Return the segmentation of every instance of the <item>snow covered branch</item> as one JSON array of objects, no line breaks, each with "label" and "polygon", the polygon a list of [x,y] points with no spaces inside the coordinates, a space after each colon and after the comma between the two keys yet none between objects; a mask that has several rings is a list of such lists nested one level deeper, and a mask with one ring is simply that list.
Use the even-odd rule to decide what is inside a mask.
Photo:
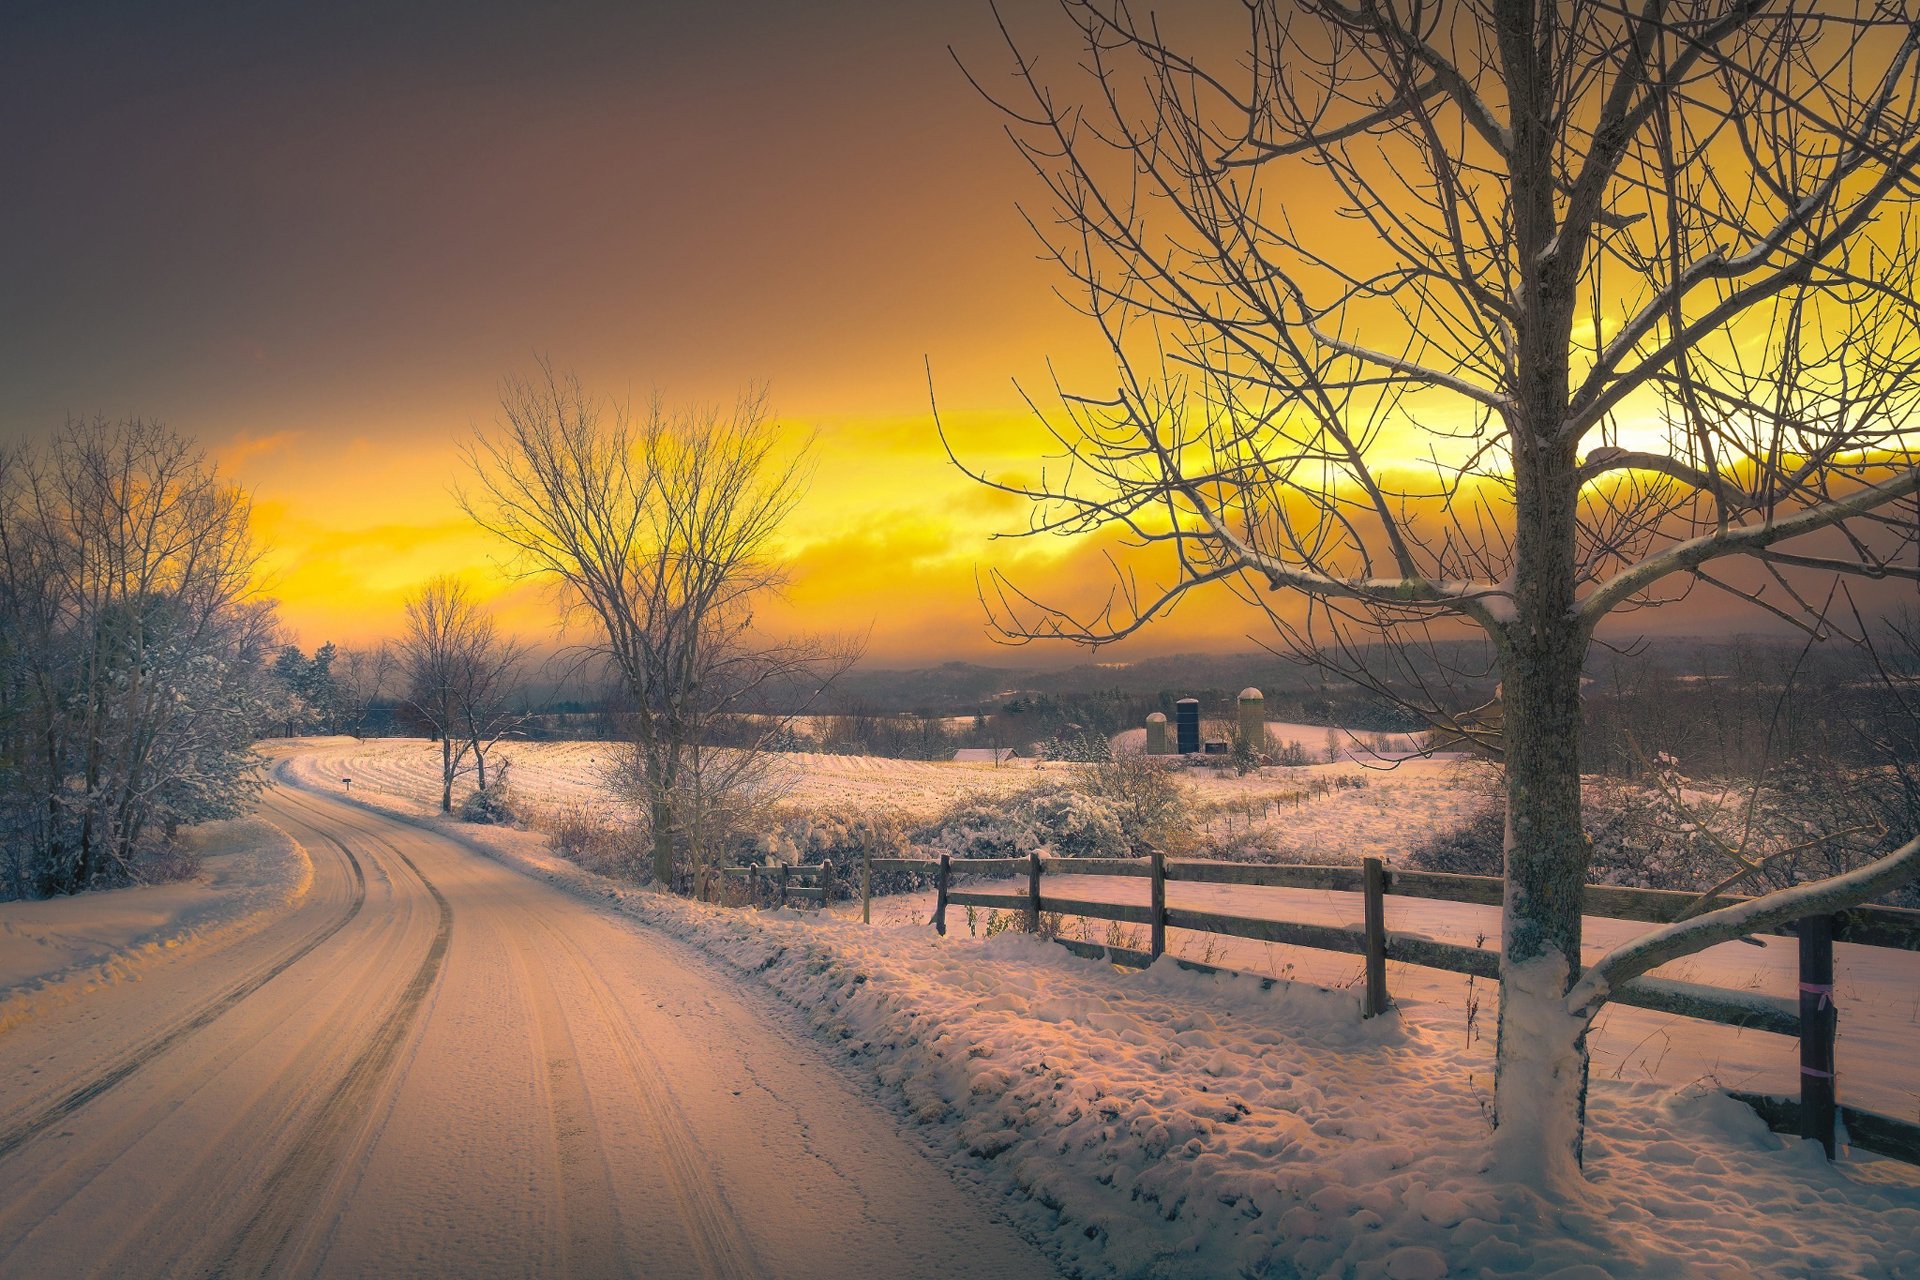
[{"label": "snow covered branch", "polygon": [[1848,873],[1785,889],[1671,924],[1611,951],[1587,969],[1566,996],[1570,1012],[1590,1015],[1621,985],[1669,961],[1699,952],[1710,946],[1774,928],[1804,917],[1829,914],[1868,902],[1920,875],[1920,836],[1883,857]]}]

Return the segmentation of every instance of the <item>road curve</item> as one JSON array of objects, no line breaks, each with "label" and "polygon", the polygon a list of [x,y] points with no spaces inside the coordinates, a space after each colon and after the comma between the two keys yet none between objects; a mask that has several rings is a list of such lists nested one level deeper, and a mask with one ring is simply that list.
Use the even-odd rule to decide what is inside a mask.
[{"label": "road curve", "polygon": [[783,1277],[1054,1276],[1046,1260],[902,1136],[884,1111],[848,1083],[765,994],[745,989],[690,948],[533,881],[436,834],[324,796],[281,788],[269,794],[263,811],[301,842],[315,863],[315,886],[298,907],[250,936],[153,965],[139,982],[108,988],[0,1035],[0,1276],[510,1276]]}]

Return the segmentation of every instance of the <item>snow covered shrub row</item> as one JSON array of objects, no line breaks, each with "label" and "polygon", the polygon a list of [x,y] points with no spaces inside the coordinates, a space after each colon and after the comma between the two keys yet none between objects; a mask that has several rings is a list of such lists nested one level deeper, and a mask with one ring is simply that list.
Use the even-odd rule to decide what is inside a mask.
[{"label": "snow covered shrub row", "polygon": [[804,809],[788,809],[778,813],[775,827],[755,838],[752,851],[763,864],[809,865],[829,861],[843,867],[869,853],[876,857],[901,856],[895,852],[905,844],[907,822],[896,812],[884,809],[841,809],[816,807]]},{"label": "snow covered shrub row", "polygon": [[991,858],[1021,856],[1040,849],[1061,857],[1126,857],[1132,850],[1121,815],[1109,799],[1088,795],[1058,782],[1045,781],[1005,797],[967,799],[955,805],[932,824],[915,833],[917,842],[936,853],[946,853],[956,858]]},{"label": "snow covered shrub row", "polygon": [[[1807,879],[1842,873],[1886,852],[1913,835],[1900,820],[1899,795],[1879,795],[1876,790],[1897,791],[1897,779],[1865,770],[1846,775],[1790,767],[1757,786],[1749,780],[1703,781],[1686,777],[1672,757],[1660,756],[1652,773],[1637,781],[1589,776],[1583,792],[1584,823],[1591,843],[1590,884],[1700,892],[1720,884],[1739,867],[1739,857],[1762,864],[1760,872],[1733,886],[1734,893],[1758,894]],[[1431,871],[1498,876],[1504,871],[1504,802],[1489,794],[1463,826],[1430,835],[1408,853],[1408,865]],[[1910,885],[1888,900],[1898,905],[1920,905],[1920,891]]]},{"label": "snow covered shrub row", "polygon": [[[743,853],[745,860],[763,865],[817,865],[830,861],[839,873],[834,877],[835,897],[850,897],[858,894],[857,868],[865,857],[888,858],[916,856],[921,852],[910,847],[908,819],[895,810],[884,808],[817,808],[778,810],[774,826],[755,838]],[[919,876],[889,872],[874,874],[873,892],[880,894],[905,891],[918,887]]]}]

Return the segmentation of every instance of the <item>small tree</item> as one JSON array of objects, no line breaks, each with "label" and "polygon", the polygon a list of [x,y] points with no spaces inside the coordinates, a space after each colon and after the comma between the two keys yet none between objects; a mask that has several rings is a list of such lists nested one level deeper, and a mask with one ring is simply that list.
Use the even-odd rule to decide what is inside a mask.
[{"label": "small tree", "polygon": [[464,582],[442,575],[429,581],[406,601],[406,632],[397,645],[397,664],[405,683],[405,700],[441,744],[441,811],[452,812],[452,787],[472,754],[482,790],[486,789],[485,751],[525,715],[510,710],[512,675],[520,659],[519,646],[499,635],[493,619],[481,609]]},{"label": "small tree", "polygon": [[367,720],[375,704],[388,695],[388,686],[393,677],[394,655],[391,646],[383,642],[371,648],[357,648],[341,650],[336,663],[337,673],[336,687],[339,712],[339,727],[357,737],[364,736]]},{"label": "small tree", "polygon": [[[669,412],[656,400],[638,421],[620,406],[603,404],[543,363],[538,378],[505,383],[500,431],[478,434],[467,450],[477,489],[461,498],[469,514],[513,548],[522,571],[558,582],[569,610],[584,611],[599,632],[591,651],[612,666],[630,701],[638,780],[649,814],[655,880],[672,887],[676,833],[684,833],[679,808],[693,783],[687,775],[715,724],[783,688],[790,712],[808,708],[856,656],[855,648],[808,638],[773,638],[757,629],[755,607],[780,589],[785,575],[775,554],[778,531],[806,488],[805,448],[788,453],[758,391],[743,396],[730,411]],[[707,807],[719,803],[710,787],[727,772],[700,765]]]},{"label": "small tree", "polygon": [[1009,129],[1057,208],[1034,224],[1114,364],[1112,387],[1065,397],[1049,425],[1066,459],[1033,484],[977,478],[1039,504],[1030,533],[1107,534],[1167,554],[1165,577],[1148,587],[1129,575],[1093,615],[1046,608],[1001,579],[989,593],[1007,637],[1110,642],[1149,624],[1188,591],[1217,583],[1261,608],[1295,652],[1375,689],[1400,691],[1453,661],[1448,644],[1477,631],[1502,684],[1498,716],[1423,697],[1420,710],[1443,737],[1473,740],[1503,759],[1508,802],[1496,1147],[1508,1173],[1547,1190],[1575,1185],[1586,1088],[1586,1027],[1613,989],[1663,961],[1775,923],[1869,899],[1920,869],[1920,840],[1863,870],[1693,918],[1582,967],[1580,901],[1589,852],[1580,814],[1580,682],[1587,649],[1606,618],[1705,587],[1822,632],[1806,578],[1837,573],[1911,578],[1920,455],[1912,445],[1919,378],[1920,27],[1895,6],[1659,0],[1637,5],[1531,0],[1254,0],[1226,6],[1235,58],[1188,53],[1230,41],[1189,10],[1179,48],[1159,19],[1118,2],[1061,0],[1084,94],[1058,93],[1015,42]]}]

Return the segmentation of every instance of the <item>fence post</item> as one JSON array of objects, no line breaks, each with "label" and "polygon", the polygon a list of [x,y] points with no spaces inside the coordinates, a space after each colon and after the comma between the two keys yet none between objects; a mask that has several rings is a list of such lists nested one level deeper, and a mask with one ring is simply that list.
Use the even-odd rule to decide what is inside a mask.
[{"label": "fence post", "polygon": [[818,878],[818,882],[821,892],[819,901],[822,912],[827,909],[832,895],[833,875],[833,865],[831,860],[823,860]]},{"label": "fence post", "polygon": [[748,878],[748,893],[749,905],[757,908],[760,904],[760,893],[761,867],[757,862],[750,866]]},{"label": "fence post", "polygon": [[1029,857],[1027,917],[1027,931],[1031,934],[1039,934],[1040,895],[1040,880],[1042,869],[1040,854],[1036,851],[1030,851]]},{"label": "fence post", "polygon": [[944,936],[946,932],[946,914],[947,910],[950,873],[950,854],[941,853],[936,876],[936,907],[933,921],[937,934]]},{"label": "fence post", "polygon": [[863,849],[861,885],[862,917],[863,924],[871,924],[870,911],[872,866],[871,848]]},{"label": "fence post", "polygon": [[1369,857],[1363,860],[1363,886],[1366,990],[1363,1017],[1383,1015],[1390,1005],[1386,988],[1384,908],[1385,875],[1381,859]]},{"label": "fence post", "polygon": [[1152,956],[1157,959],[1164,954],[1166,939],[1165,872],[1164,853],[1156,848],[1150,852],[1150,948]]},{"label": "fence post", "polygon": [[1834,1052],[1837,1012],[1833,1000],[1833,918],[1827,915],[1809,916],[1797,922],[1799,973],[1801,1136],[1819,1139],[1829,1159],[1834,1155],[1836,1102]]},{"label": "fence post", "polygon": [[787,904],[791,866],[782,862],[779,867],[777,909],[784,909]]}]

